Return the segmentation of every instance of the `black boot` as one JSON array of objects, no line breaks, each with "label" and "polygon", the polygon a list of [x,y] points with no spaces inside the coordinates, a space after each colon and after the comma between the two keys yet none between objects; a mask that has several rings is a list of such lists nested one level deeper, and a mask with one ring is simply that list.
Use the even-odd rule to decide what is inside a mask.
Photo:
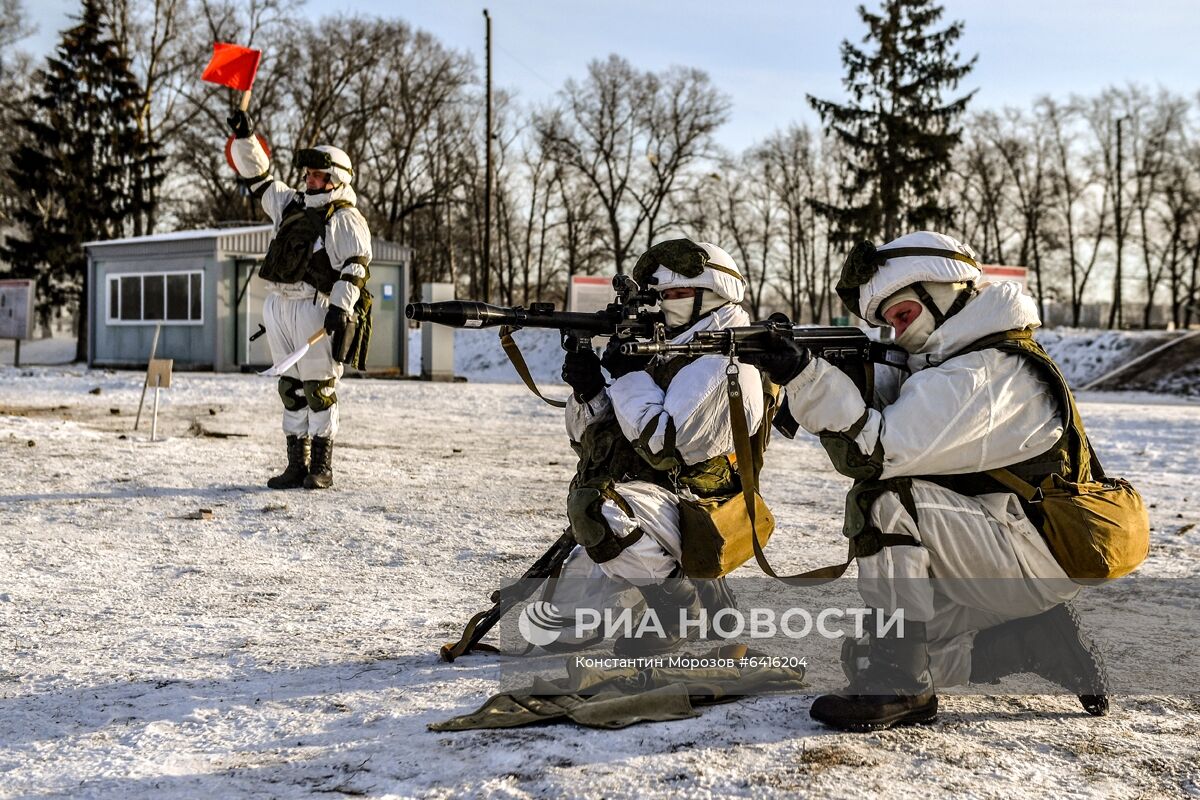
[{"label": "black boot", "polygon": [[896,637],[894,627],[886,637],[871,639],[868,666],[858,673],[842,693],[819,696],[812,704],[810,715],[814,720],[839,729],[859,732],[879,730],[901,725],[930,723],[936,720],[938,701],[929,671],[925,624],[921,622],[904,621],[904,638]]},{"label": "black boot", "polygon": [[[684,641],[680,633],[680,623],[681,611],[685,611],[689,620],[699,621],[702,607],[695,584],[677,569],[663,583],[637,587],[645,601],[647,614],[654,612],[665,635],[660,637],[655,631],[648,631],[639,637],[635,635],[641,624],[641,618],[634,621],[631,635],[617,638],[613,647],[614,654],[623,657],[650,657],[667,653],[677,649]],[[698,632],[698,624],[693,626],[689,630]]]},{"label": "black boot", "polygon": [[267,483],[268,487],[274,489],[288,489],[299,488],[304,485],[309,471],[309,464],[310,442],[309,438],[293,435],[287,435],[287,447],[288,465],[282,473],[269,479]]},{"label": "black boot", "polygon": [[312,439],[311,458],[307,475],[302,482],[305,489],[320,489],[329,488],[333,482],[332,461],[333,439],[319,436]]},{"label": "black boot", "polygon": [[1076,694],[1086,712],[1095,716],[1103,716],[1109,709],[1107,677],[1103,662],[1093,643],[1083,635],[1073,609],[1066,604],[1060,604],[1047,611],[1034,616],[1010,621],[979,632],[975,639],[972,654],[971,683],[995,683],[1005,676],[1020,673],[1033,673]]},{"label": "black boot", "polygon": [[725,577],[721,577],[716,579],[695,581],[695,584],[702,606],[706,610],[711,630],[711,621],[718,612],[725,609],[737,609],[736,598]]}]

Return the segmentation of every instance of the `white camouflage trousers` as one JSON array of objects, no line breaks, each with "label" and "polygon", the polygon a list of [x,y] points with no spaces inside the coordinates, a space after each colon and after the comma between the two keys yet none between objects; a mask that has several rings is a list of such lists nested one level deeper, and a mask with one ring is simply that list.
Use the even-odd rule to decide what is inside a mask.
[{"label": "white camouflage trousers", "polygon": [[912,493],[919,521],[915,523],[895,492],[884,493],[872,506],[870,520],[882,532],[910,535],[922,543],[922,547],[900,546],[886,547],[875,555],[857,559],[859,591],[867,607],[892,611],[903,607],[905,618],[926,623],[934,686],[949,687],[969,682],[973,640],[978,631],[1014,619],[1035,615],[1074,597],[1081,587],[1069,580],[1013,494],[1005,493],[965,496],[929,482],[913,480]]},{"label": "white camouflage trousers", "polygon": [[552,601],[563,617],[571,618],[577,608],[597,609],[602,614],[604,609],[614,609],[635,604],[641,598],[633,587],[661,583],[680,565],[681,541],[677,495],[655,484],[636,481],[616,484],[615,489],[634,511],[632,518],[610,500],[604,500],[601,510],[607,524],[618,537],[628,536],[639,526],[646,534],[611,560],[598,564],[592,561],[583,547],[577,545],[564,565]]},{"label": "white camouflage trousers", "polygon": [[[306,285],[299,289],[290,288],[269,292],[264,302],[263,314],[272,361],[277,363],[301,346],[313,333],[322,328],[329,305],[329,296],[317,292]],[[344,366],[333,361],[330,338],[326,335],[312,345],[302,359],[285,373],[285,377],[304,382],[340,379]],[[338,402],[325,409],[317,411],[308,406],[297,410],[284,410],[282,427],[286,435],[334,437],[338,429]],[[326,390],[326,395],[337,390],[335,385]]]}]

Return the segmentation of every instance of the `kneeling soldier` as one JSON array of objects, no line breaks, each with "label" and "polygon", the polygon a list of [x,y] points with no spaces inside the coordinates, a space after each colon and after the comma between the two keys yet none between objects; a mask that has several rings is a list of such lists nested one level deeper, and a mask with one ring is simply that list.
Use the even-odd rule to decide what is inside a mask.
[{"label": "kneeling soldier", "polygon": [[809,712],[814,719],[842,729],[869,730],[935,719],[938,705],[935,687],[996,680],[1012,673],[1035,672],[1076,694],[1089,714],[1104,714],[1108,706],[1103,668],[1065,603],[1078,592],[1035,525],[1039,511],[1008,487],[1011,476],[1036,487],[1051,475],[1087,474],[1089,449],[1068,388],[1048,355],[1030,337],[1040,322],[1035,302],[1014,282],[981,283],[974,250],[948,236],[918,231],[876,249],[864,242],[848,258],[837,289],[849,308],[873,326],[894,326],[898,344],[908,351],[911,373],[894,394],[868,406],[851,380],[826,361],[811,356],[791,340],[776,339],[774,353],[744,356],[786,389],[786,412],[807,431],[819,435],[837,470],[856,480],[847,504],[846,530],[857,558],[860,592],[869,608],[903,612],[904,627],[843,650],[850,685],[844,692],[818,697]]},{"label": "kneeling soldier", "polygon": [[[740,491],[731,458],[734,449],[726,381],[726,356],[633,356],[621,354],[612,340],[602,359],[589,349],[565,354],[562,378],[575,390],[566,409],[567,430],[581,461],[568,498],[568,518],[578,546],[564,567],[553,602],[569,615],[572,595],[577,607],[589,602],[605,604],[633,585],[660,622],[664,636],[622,637],[613,646],[618,655],[651,655],[672,650],[682,642],[678,623],[682,612],[695,621],[703,607],[709,616],[733,603],[723,579],[694,583],[682,574],[679,497],[729,497]],[[680,239],[656,244],[638,259],[633,278],[658,290],[668,335],[674,343],[689,341],[698,331],[748,325],[750,319],[739,305],[746,289],[744,280],[730,255],[716,245]],[[763,418],[763,383],[757,368],[737,365],[750,432],[756,431]],[[600,367],[608,370],[612,380],[607,386]]]}]

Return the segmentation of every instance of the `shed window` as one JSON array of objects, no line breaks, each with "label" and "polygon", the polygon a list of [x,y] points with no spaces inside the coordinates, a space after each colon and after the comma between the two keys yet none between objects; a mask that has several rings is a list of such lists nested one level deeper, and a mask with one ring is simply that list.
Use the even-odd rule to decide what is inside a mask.
[{"label": "shed window", "polygon": [[131,324],[163,321],[176,324],[198,324],[203,322],[203,271],[123,274],[108,276],[108,324]]}]

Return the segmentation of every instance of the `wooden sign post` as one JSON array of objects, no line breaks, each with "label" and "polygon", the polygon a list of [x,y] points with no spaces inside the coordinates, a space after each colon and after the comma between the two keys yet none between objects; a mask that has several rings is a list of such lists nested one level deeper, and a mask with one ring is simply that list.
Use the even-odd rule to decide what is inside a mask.
[{"label": "wooden sign post", "polygon": [[[147,376],[144,382],[135,423],[134,430],[138,430],[140,423],[140,419],[146,395],[146,391],[150,384],[150,375],[148,366]],[[161,325],[156,325],[149,356],[149,363],[152,363],[155,359],[161,329]]]},{"label": "wooden sign post", "polygon": [[152,426],[151,441],[156,441],[160,389],[171,387],[171,382],[173,359],[152,359],[149,363],[147,374],[147,384],[153,384],[155,389],[152,418]]}]

